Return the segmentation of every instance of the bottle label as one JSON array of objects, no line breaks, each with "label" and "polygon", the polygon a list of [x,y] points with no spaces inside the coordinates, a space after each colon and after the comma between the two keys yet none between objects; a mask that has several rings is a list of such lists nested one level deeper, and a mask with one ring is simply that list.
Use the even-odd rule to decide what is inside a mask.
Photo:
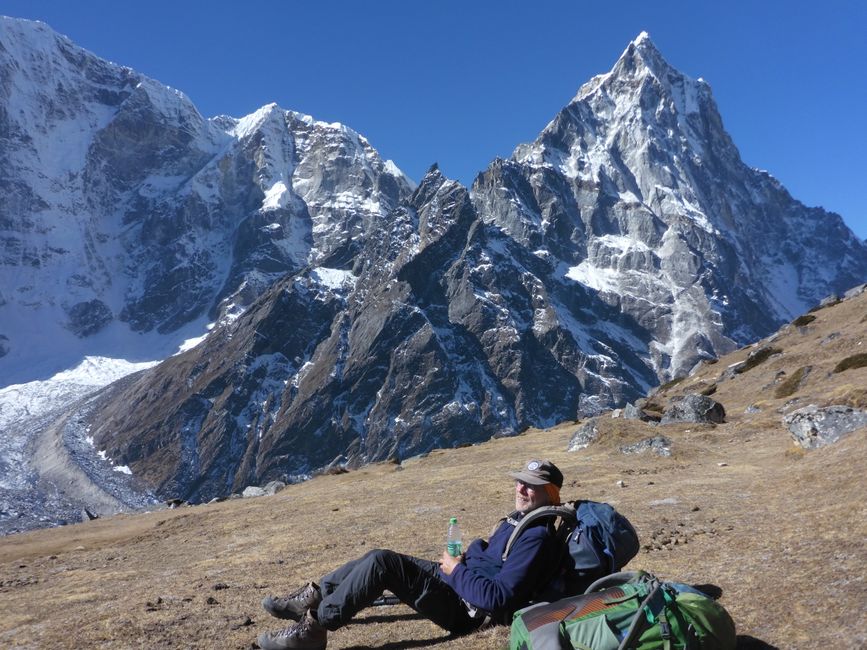
[{"label": "bottle label", "polygon": [[449,555],[453,557],[457,557],[461,555],[462,551],[462,545],[460,540],[455,541],[451,541],[447,543],[447,551]]}]

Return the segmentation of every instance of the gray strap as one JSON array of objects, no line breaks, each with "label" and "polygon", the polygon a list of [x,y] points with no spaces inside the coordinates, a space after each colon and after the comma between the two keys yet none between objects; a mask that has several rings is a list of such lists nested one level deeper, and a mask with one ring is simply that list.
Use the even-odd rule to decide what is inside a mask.
[{"label": "gray strap", "polygon": [[[584,594],[587,594],[607,588],[611,586],[618,586],[624,583],[629,583],[643,581],[649,582],[654,579],[652,575],[642,571],[623,571],[604,576],[598,579],[586,588]],[[640,576],[646,576],[647,579],[639,580]]]},{"label": "gray strap", "polygon": [[527,514],[518,522],[515,528],[512,532],[503,552],[502,559],[505,562],[512,547],[516,540],[525,529],[533,522],[544,517],[575,517],[575,508],[570,505],[563,505],[559,506],[546,506],[538,508]]},{"label": "gray strap", "polygon": [[630,646],[635,643],[649,626],[645,612],[645,608],[650,606],[652,600],[661,588],[661,583],[654,579],[651,583],[653,587],[646,597],[637,608],[636,613],[631,624],[627,630],[623,640],[617,650],[628,650]]}]

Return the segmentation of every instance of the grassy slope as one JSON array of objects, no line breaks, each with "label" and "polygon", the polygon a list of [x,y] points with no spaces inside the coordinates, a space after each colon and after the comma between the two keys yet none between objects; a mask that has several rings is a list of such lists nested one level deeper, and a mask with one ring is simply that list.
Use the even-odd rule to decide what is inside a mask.
[{"label": "grassy slope", "polygon": [[[731,380],[717,381],[728,365],[745,358],[752,348],[741,350],[651,398],[661,405],[674,395],[717,382],[714,398],[726,405],[729,421],[723,425],[671,425],[663,427],[605,417],[600,420],[601,439],[583,452],[564,452],[575,423],[462,449],[438,451],[400,465],[383,464],[290,487],[274,496],[113,518],[0,538],[0,646],[15,648],[249,648],[257,633],[282,626],[257,605],[264,594],[284,591],[374,547],[387,547],[431,558],[439,556],[449,515],[458,515],[468,538],[487,535],[491,526],[512,505],[512,484],[505,474],[531,457],[551,457],[565,472],[564,497],[608,500],[636,524],[645,547],[629,566],[690,583],[716,585],[737,624],[743,647],[822,647],[847,648],[867,646],[867,482],[867,432],[863,428],[834,445],[811,452],[798,451],[781,423],[781,413],[808,404],[846,403],[867,407],[867,367],[832,373],[839,360],[865,350],[866,294],[816,313],[817,319],[804,328],[784,327],[771,344],[783,352]],[[329,648],[504,648],[509,633],[503,627],[456,640],[402,606],[367,610],[354,624],[329,636]],[[661,433],[673,440],[673,457],[623,455],[618,446]],[[801,367],[813,366],[800,387],[790,397],[774,398],[776,387]],[[746,414],[749,404],[760,411]]]}]

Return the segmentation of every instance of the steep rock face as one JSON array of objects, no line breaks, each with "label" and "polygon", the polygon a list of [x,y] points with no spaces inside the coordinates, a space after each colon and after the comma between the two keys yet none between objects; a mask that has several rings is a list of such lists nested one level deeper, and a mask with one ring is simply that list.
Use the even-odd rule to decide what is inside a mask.
[{"label": "steep rock face", "polygon": [[0,19],[0,112],[3,165],[0,169],[0,370],[28,370],[40,354],[50,360],[82,340],[98,355],[108,342],[125,351],[137,340],[162,341],[195,319],[216,321],[200,345],[108,388],[81,417],[97,450],[166,496],[202,500],[273,479],[294,480],[336,460],[351,465],[467,443],[599,412],[635,399],[659,381],[776,327],[829,293],[839,292],[867,278],[867,249],[835,216],[797,204],[769,175],[746,168],[724,130],[707,85],[671,70],[644,34],[631,44],[610,73],[591,80],[535,140],[478,176],[471,193],[433,168],[417,188],[352,130],[268,105],[245,118],[202,118],[184,95],[84,52],[39,24]]},{"label": "steep rock face", "polygon": [[600,298],[634,319],[651,334],[654,366],[661,379],[685,373],[701,358],[715,356],[764,335],[816,304],[823,297],[859,283],[867,272],[867,249],[835,215],[797,203],[769,174],[746,167],[725,130],[707,83],[687,78],[666,63],[645,33],[628,46],[610,73],[591,79],[531,144],[519,146],[509,161],[498,160],[474,183],[473,198],[484,221],[497,224],[531,250],[551,255],[562,275],[598,294]]},{"label": "steep rock face", "polygon": [[[606,305],[557,279],[546,262],[529,253],[501,231],[480,221],[465,189],[432,168],[409,202],[368,233],[351,270],[312,267],[281,282],[234,322],[214,332],[202,345],[147,372],[130,388],[108,400],[109,407],[95,417],[92,430],[98,446],[117,462],[129,463],[136,475],[146,475],[162,492],[199,500],[273,478],[295,478],[336,459],[352,464],[416,454],[433,448],[483,440],[498,432],[509,434],[532,424],[548,424],[637,396],[636,386],[649,386],[655,378],[648,364],[633,351],[643,334]],[[596,319],[607,310],[610,322],[600,323]]]},{"label": "steep rock face", "polygon": [[[75,345],[70,336],[89,337],[114,323],[114,338],[134,342],[136,332],[170,333],[198,318],[234,317],[285,273],[297,271],[311,261],[352,256],[361,231],[386,214],[411,192],[410,183],[394,165],[381,159],[364,138],[340,124],[326,124],[270,104],[244,119],[202,117],[186,96],[130,70],[99,59],[39,23],[0,18],[0,231],[0,334],[6,338],[5,376],[25,378],[35,359],[49,360]],[[98,343],[87,349],[99,355]]]}]

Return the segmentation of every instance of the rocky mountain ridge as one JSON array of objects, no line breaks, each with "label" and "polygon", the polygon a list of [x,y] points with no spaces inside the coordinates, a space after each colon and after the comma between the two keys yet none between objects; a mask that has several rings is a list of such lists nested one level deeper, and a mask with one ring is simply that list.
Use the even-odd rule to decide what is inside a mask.
[{"label": "rocky mountain ridge", "polygon": [[[202,118],[181,94],[83,52],[45,27],[3,19],[3,60],[10,77],[2,102],[29,109],[38,88],[40,105],[57,104],[58,86],[90,88],[83,112],[101,116],[78,146],[77,171],[57,176],[38,169],[42,145],[78,119],[47,114],[27,122],[10,110],[1,113],[10,134],[4,185],[15,199],[4,206],[4,297],[7,363],[23,361],[16,339],[46,303],[69,337],[95,345],[103,338],[147,331],[169,337],[190,323],[217,323],[204,342],[88,400],[79,435],[160,495],[202,500],[272,478],[296,479],[332,462],[350,466],[473,442],[587,415],[633,400],[655,384],[766,334],[832,292],[841,292],[867,278],[867,249],[834,214],[798,204],[771,176],[746,167],[724,129],[708,85],[671,69],[644,33],[629,45],[610,73],[590,80],[534,141],[482,172],[469,191],[432,168],[417,188],[352,130],[267,105],[247,118]],[[88,217],[76,226],[83,234],[61,250],[52,241],[61,214]],[[38,277],[61,277],[61,294],[40,293],[38,282],[19,286],[22,267],[30,265]],[[43,83],[56,69],[68,71],[59,86]],[[67,264],[88,272],[63,275]]]},{"label": "rocky mountain ridge", "polygon": [[5,82],[0,87],[2,149],[0,170],[2,238],[0,253],[0,329],[4,385],[34,379],[34,367],[51,374],[86,354],[110,354],[128,346],[138,351],[141,334],[153,332],[166,337],[193,322],[203,334],[205,322],[235,317],[274,281],[309,264],[339,264],[352,257],[361,232],[396,207],[411,192],[411,182],[389,161],[384,161],[362,136],[340,124],[327,124],[271,104],[242,119],[202,117],[186,96],[126,68],[101,60],[40,23],[0,18],[0,64]]}]

